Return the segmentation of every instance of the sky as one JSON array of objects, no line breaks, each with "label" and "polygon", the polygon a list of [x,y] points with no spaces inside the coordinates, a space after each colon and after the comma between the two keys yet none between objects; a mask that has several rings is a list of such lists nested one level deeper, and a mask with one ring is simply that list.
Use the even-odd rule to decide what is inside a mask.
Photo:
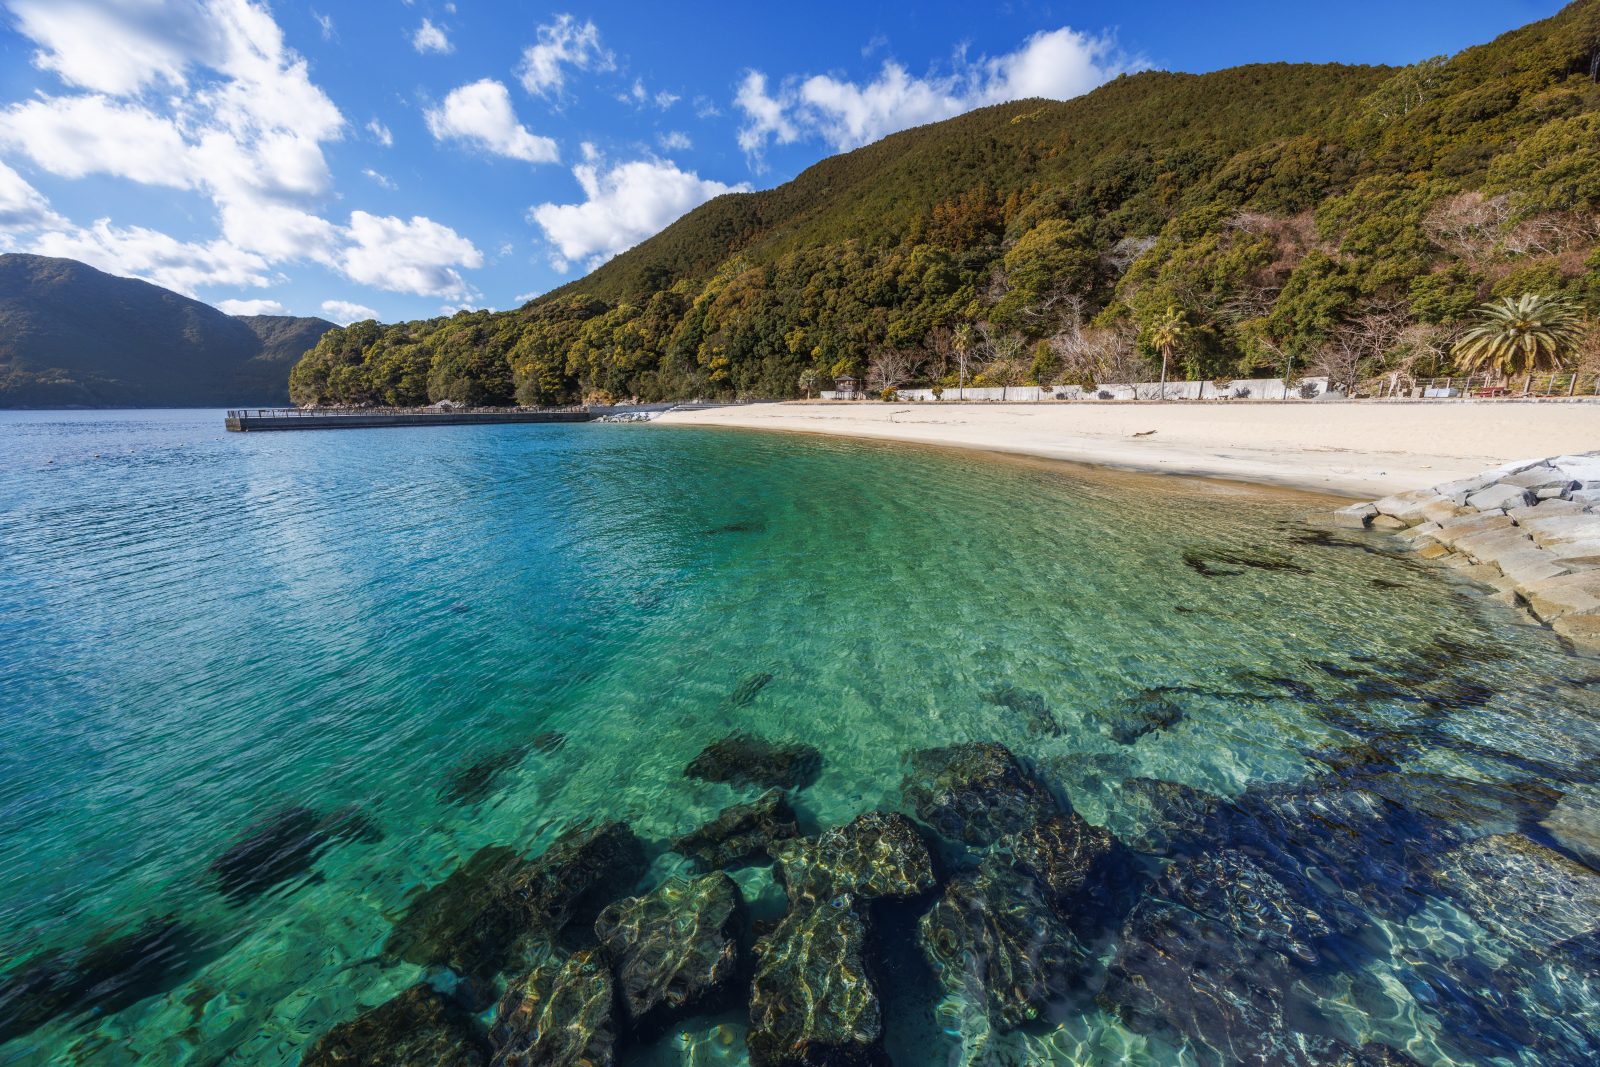
[{"label": "sky", "polygon": [[467,308],[507,309],[580,276],[717,194],[778,186],[818,160],[907,128],[1008,99],[1074,97],[1122,73],[1156,69],[1202,72],[1249,62],[1289,61],[1403,64],[1457,51],[1559,10],[1553,0],[1357,0],[1311,5],[1262,0],[1114,2],[702,4],[532,3],[498,0],[0,0],[0,250],[76,258],[113,273],[147,279],[238,314],[318,315],[338,321],[420,319]]}]

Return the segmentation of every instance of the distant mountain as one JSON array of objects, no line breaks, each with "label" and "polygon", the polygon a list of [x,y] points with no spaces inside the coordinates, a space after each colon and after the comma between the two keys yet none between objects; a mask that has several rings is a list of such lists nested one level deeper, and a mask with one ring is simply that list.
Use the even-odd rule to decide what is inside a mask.
[{"label": "distant mountain", "polygon": [[117,406],[207,406],[273,404],[287,402],[287,371],[335,324],[322,319],[281,316],[231,317],[218,309],[147,282],[114,276],[73,260],[18,254],[0,255],[0,407]]}]

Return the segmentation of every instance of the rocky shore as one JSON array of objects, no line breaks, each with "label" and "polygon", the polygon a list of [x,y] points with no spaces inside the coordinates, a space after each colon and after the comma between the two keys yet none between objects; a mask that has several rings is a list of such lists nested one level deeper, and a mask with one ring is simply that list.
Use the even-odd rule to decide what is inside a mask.
[{"label": "rocky shore", "polygon": [[1480,474],[1337,509],[1332,519],[1339,527],[1392,531],[1409,542],[1423,558],[1439,560],[1496,589],[1503,602],[1525,609],[1534,619],[1581,646],[1600,650],[1600,455],[1600,451],[1509,463]]}]

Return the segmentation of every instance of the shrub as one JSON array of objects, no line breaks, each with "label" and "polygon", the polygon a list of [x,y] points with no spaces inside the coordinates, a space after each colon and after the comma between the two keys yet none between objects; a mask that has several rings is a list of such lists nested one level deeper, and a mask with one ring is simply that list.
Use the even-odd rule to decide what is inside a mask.
[{"label": "shrub", "polygon": [[880,400],[884,402],[893,402],[897,399],[898,392],[895,387],[887,387],[882,390],[880,394]]},{"label": "shrub", "polygon": [[944,389],[942,385],[936,385],[931,388],[931,392],[935,400],[938,401],[942,400]]},{"label": "shrub", "polygon": [[1241,386],[1234,389],[1232,394],[1234,398],[1243,399],[1249,398],[1252,394],[1251,388],[1245,386]]},{"label": "shrub", "polygon": [[1298,395],[1303,399],[1313,399],[1319,394],[1319,388],[1316,383],[1302,380],[1298,385]]},{"label": "shrub", "polygon": [[1114,399],[1114,395],[1110,390],[1100,389],[1097,394],[1098,399],[1105,400],[1109,400]]}]

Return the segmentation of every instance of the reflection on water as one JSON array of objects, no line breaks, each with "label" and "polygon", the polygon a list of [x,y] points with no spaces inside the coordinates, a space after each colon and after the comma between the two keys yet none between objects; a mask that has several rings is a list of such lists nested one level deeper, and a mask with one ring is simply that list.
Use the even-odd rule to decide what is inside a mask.
[{"label": "reflection on water", "polygon": [[[225,437],[215,412],[0,414],[0,1064],[293,1063],[322,1032],[426,979],[487,1021],[516,960],[452,978],[429,954],[394,948],[396,930],[416,930],[419,893],[481,912],[485,885],[521,872],[576,823],[620,820],[644,853],[638,881],[604,867],[600,897],[729,864],[755,933],[848,936],[847,919],[790,905],[764,850],[881,808],[917,819],[942,884],[908,899],[851,890],[889,1053],[897,1064],[1308,1062],[1569,1064],[1600,1059],[1599,863],[1600,666],[1375,537],[1310,532],[1299,520],[1321,500],[924,450],[660,427],[490,427]],[[744,1064],[748,1012],[740,1004],[705,1009],[624,1050],[626,1064]],[[928,750],[995,741],[1019,758],[1013,779]],[[1082,861],[1071,879],[1045,861],[1066,854]]]}]

